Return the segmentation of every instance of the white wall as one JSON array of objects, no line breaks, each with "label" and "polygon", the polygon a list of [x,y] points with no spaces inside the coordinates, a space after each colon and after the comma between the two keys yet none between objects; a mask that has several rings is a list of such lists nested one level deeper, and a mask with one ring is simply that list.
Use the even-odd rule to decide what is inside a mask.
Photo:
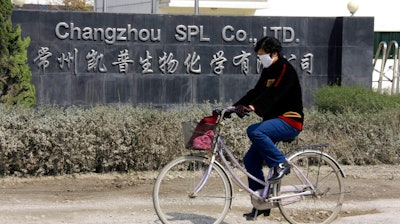
[{"label": "white wall", "polygon": [[[328,16],[349,16],[350,14],[347,9],[347,3],[351,0],[268,0],[269,9],[257,10],[256,15],[271,16],[319,16],[323,17]],[[400,8],[400,0],[353,0],[359,3],[359,9],[354,16],[371,16],[375,17],[375,31],[400,31],[400,24],[399,20]],[[25,0],[25,4],[46,4],[60,2],[62,0]],[[131,4],[136,1],[143,2],[143,0],[127,0]],[[117,1],[118,0],[106,0],[110,3]],[[89,2],[93,2],[93,0],[88,0]]]},{"label": "white wall", "polygon": [[[152,4],[152,0],[106,0],[106,3],[105,1],[107,7],[106,12],[113,13],[143,13],[148,14],[146,13],[151,13]],[[95,4],[96,8],[96,12],[103,12],[104,8],[103,7],[104,0],[93,0],[97,3]]]},{"label": "white wall", "polygon": [[[347,5],[350,0],[268,0],[269,8],[264,10],[258,10],[255,15],[272,16],[315,16],[319,17],[332,16],[351,16],[347,8]],[[358,0],[353,2],[359,3],[359,8],[354,16],[371,16],[375,17],[375,31],[400,31],[400,24],[399,20],[400,8],[400,0]]]}]

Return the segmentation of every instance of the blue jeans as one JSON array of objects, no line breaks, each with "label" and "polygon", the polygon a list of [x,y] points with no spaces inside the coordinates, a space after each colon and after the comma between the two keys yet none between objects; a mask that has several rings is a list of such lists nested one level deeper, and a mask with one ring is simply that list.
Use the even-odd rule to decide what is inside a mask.
[{"label": "blue jeans", "polygon": [[[294,139],[300,132],[300,131],[294,128],[281,119],[277,118],[250,125],[247,130],[247,134],[252,143],[252,144],[244,157],[244,163],[248,172],[259,179],[265,182],[264,174],[262,170],[264,160],[269,168],[274,167],[286,160],[285,155],[276,147],[275,143],[279,141]],[[248,177],[249,185],[252,190],[256,190],[264,188],[262,185],[249,178]]]}]

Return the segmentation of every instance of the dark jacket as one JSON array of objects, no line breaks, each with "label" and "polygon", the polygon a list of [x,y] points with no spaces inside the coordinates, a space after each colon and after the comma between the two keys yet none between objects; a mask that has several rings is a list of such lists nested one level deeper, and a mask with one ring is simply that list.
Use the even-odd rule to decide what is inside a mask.
[{"label": "dark jacket", "polygon": [[248,106],[249,105],[253,105],[255,109],[255,113],[265,120],[281,117],[288,112],[294,112],[300,115],[300,117],[290,118],[302,123],[304,118],[302,100],[302,93],[297,73],[291,64],[284,58],[280,57],[277,61],[268,68],[264,69],[257,83],[254,88],[247,92],[247,94],[234,104],[235,106],[240,105]]}]

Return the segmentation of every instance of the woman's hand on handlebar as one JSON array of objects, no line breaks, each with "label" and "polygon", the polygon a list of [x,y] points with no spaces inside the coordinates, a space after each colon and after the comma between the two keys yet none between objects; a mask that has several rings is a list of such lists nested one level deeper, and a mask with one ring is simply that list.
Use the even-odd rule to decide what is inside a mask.
[{"label": "woman's hand on handlebar", "polygon": [[217,113],[223,117],[221,118],[231,118],[231,114],[234,113],[235,113],[235,107],[233,106],[229,106],[227,107],[220,110],[219,109]]},{"label": "woman's hand on handlebar", "polygon": [[251,107],[251,106],[238,105],[235,107],[235,111],[238,116],[238,117],[243,118],[244,116],[248,116],[250,112],[254,111],[253,110]]},{"label": "woman's hand on handlebar", "polygon": [[231,118],[231,114],[234,113],[235,113],[239,116],[238,117],[242,118],[249,115],[249,112],[253,111],[253,109],[251,106],[249,107],[241,105],[236,105],[238,106],[230,106],[225,108],[221,110],[218,110],[218,114],[219,114],[225,118]]}]

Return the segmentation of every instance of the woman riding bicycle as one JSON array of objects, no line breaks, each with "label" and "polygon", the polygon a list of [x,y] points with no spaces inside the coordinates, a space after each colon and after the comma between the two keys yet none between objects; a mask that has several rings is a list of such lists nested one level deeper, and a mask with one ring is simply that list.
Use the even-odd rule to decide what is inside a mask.
[{"label": "woman riding bicycle", "polygon": [[[262,122],[256,123],[249,126],[247,130],[247,134],[252,143],[244,158],[244,163],[246,168],[249,173],[261,180],[265,180],[262,168],[264,161],[269,167],[274,169],[274,175],[267,180],[273,182],[279,181],[282,177],[290,172],[290,167],[286,160],[285,155],[276,147],[275,142],[293,139],[301,132],[304,118],[302,100],[302,93],[297,73],[291,64],[281,55],[282,47],[280,42],[275,38],[266,36],[258,41],[254,49],[258,56],[264,68],[260,77],[254,88],[250,90],[238,101],[234,105],[239,116],[242,117],[247,113],[253,111],[259,116],[263,118]],[[258,210],[253,208],[251,212],[243,215],[248,219],[253,219],[261,214],[268,216],[271,210]],[[253,190],[263,189],[265,187],[248,177],[249,187]]]}]

